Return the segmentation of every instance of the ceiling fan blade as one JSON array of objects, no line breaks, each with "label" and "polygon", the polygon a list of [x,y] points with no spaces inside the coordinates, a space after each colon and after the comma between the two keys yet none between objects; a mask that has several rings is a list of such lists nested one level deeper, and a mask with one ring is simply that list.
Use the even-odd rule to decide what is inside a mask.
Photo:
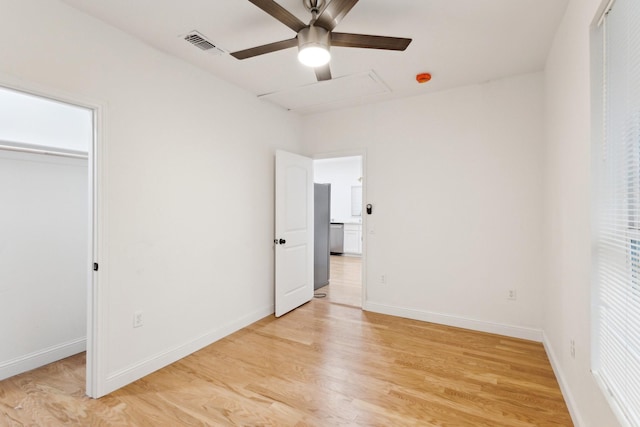
[{"label": "ceiling fan blade", "polygon": [[350,47],[374,49],[378,49],[404,51],[413,40],[409,38],[388,37],[384,36],[366,35],[346,33],[337,33],[331,33],[331,45],[341,47]]},{"label": "ceiling fan blade", "polygon": [[300,20],[273,0],[248,0],[252,3],[276,19],[296,32],[296,33],[307,26],[307,25]]},{"label": "ceiling fan blade", "polygon": [[322,27],[330,31],[332,31],[344,17],[353,7],[359,0],[331,0],[320,13],[314,24],[315,25]]},{"label": "ceiling fan blade", "polygon": [[231,53],[232,56],[240,60],[249,58],[285,49],[298,46],[298,41],[296,37],[291,39],[285,40],[268,44],[247,49]]},{"label": "ceiling fan blade", "polygon": [[318,81],[320,81],[331,80],[332,76],[331,77],[331,72],[329,64],[320,67],[316,67],[315,69],[315,73]]}]

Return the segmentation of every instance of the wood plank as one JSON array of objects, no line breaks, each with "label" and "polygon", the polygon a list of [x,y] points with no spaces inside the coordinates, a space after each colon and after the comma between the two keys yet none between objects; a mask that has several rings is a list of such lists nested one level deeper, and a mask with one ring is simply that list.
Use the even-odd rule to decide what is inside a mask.
[{"label": "wood plank", "polygon": [[84,355],[79,355],[0,382],[0,426],[45,425],[49,426],[124,425],[150,426],[177,425],[233,425],[322,426],[345,425],[380,426],[572,426],[570,417],[543,347],[538,343],[367,312],[329,299],[317,299],[278,319],[270,316],[124,388],[98,400],[84,397]]},{"label": "wood plank", "polygon": [[362,261],[360,257],[353,256],[330,255],[330,284],[317,290],[316,293],[321,292],[327,294],[327,299],[333,303],[338,304],[342,304],[355,307],[361,307],[362,303]]}]

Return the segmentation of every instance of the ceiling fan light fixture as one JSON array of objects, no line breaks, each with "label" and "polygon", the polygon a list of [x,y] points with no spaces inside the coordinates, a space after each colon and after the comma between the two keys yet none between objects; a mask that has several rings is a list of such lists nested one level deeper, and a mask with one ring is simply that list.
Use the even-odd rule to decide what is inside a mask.
[{"label": "ceiling fan light fixture", "polygon": [[298,56],[298,60],[304,65],[313,68],[325,65],[330,61],[330,54],[326,47],[316,46],[305,46],[299,50]]},{"label": "ceiling fan light fixture", "polygon": [[301,30],[298,34],[298,44],[299,50],[298,55],[298,59],[303,65],[314,68],[326,65],[330,60],[331,56],[329,51],[330,45],[330,33],[322,27],[310,26]]}]

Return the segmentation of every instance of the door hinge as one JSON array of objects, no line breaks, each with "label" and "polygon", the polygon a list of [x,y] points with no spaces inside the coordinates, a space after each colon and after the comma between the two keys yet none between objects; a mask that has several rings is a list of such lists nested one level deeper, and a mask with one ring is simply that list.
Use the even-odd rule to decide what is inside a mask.
[{"label": "door hinge", "polygon": [[98,271],[99,267],[98,263],[93,263],[93,271]]}]

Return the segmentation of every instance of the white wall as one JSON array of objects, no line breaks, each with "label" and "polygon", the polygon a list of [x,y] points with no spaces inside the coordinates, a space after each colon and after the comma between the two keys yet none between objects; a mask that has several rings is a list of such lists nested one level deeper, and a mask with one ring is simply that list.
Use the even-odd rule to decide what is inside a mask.
[{"label": "white wall", "polygon": [[[107,380],[98,394],[110,391],[199,348],[228,333],[273,312],[273,204],[274,152],[276,148],[299,151],[300,125],[296,116],[261,102],[252,95],[150,47],[125,34],[54,0],[0,0],[0,52],[0,79],[92,100],[102,106],[102,169],[100,266],[98,277],[105,304],[102,314],[106,333],[98,344],[105,359],[99,375]],[[143,311],[144,327],[133,329],[133,312]]]},{"label": "white wall", "polygon": [[[309,154],[366,149],[367,201],[373,205],[373,215],[366,215],[367,283],[365,309],[541,340],[541,275],[543,104],[543,81],[541,72],[429,95],[305,117],[305,137]],[[507,301],[508,289],[517,290],[517,301]],[[323,122],[322,136],[313,131],[314,123]],[[386,275],[386,284],[379,283],[381,274]]]},{"label": "white wall", "polygon": [[2,202],[0,214],[0,307],[1,318],[0,325],[0,379],[20,373],[84,350],[86,331],[86,300],[88,257],[87,235],[88,203],[87,160],[0,151],[0,195]]},{"label": "white wall", "polygon": [[314,182],[319,183],[331,183],[331,222],[361,222],[361,216],[352,216],[351,206],[352,186],[362,186],[362,181],[358,179],[362,177],[362,156],[345,157],[314,160]]},{"label": "white wall", "polygon": [[[573,414],[577,426],[614,426],[618,424],[596,385],[590,370],[591,348],[590,280],[591,268],[591,171],[590,68],[590,26],[600,4],[599,0],[571,0],[548,57],[545,73],[547,139],[545,158],[545,248],[547,268],[544,302],[544,319],[545,343]],[[569,354],[569,341],[575,339],[575,360]]]},{"label": "white wall", "polygon": [[91,110],[20,92],[0,87],[0,141],[38,145],[82,152],[86,153],[93,138],[93,123]]}]

